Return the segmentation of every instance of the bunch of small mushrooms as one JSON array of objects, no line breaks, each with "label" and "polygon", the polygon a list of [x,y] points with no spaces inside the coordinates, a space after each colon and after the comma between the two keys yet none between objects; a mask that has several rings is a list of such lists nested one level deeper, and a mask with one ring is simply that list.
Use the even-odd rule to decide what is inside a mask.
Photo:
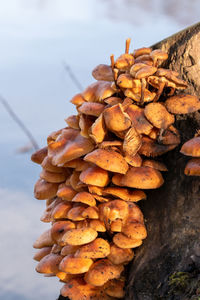
[{"label": "bunch of small mushrooms", "polygon": [[[34,248],[38,249],[34,257],[38,264],[36,268],[37,272],[50,276],[57,276],[64,285],[60,291],[63,296],[73,300],[106,299],[114,299],[123,298],[125,278],[124,273],[125,266],[134,258],[133,248],[139,247],[147,235],[143,215],[136,202],[147,198],[143,190],[159,188],[164,182],[161,172],[166,172],[167,168],[160,159],[155,161],[154,158],[160,156],[173,149],[180,143],[180,136],[178,130],[174,127],[175,115],[194,112],[200,109],[200,102],[197,97],[183,94],[173,96],[175,91],[186,88],[188,84],[179,78],[177,72],[159,67],[168,57],[167,53],[149,48],[140,48],[129,54],[130,39],[127,39],[125,53],[115,60],[111,54],[111,65],[99,65],[93,70],[92,75],[97,81],[89,86],[81,93],[74,96],[71,101],[76,106],[77,114],[70,116],[65,120],[68,126],[50,134],[47,138],[47,146],[34,153],[31,157],[32,161],[41,165],[42,171],[34,189],[35,197],[40,200],[46,200],[46,208],[40,220],[51,223],[51,228],[43,233],[34,243]],[[187,155],[200,156],[200,137],[198,136],[183,145],[181,152]],[[200,165],[199,158],[188,163]],[[185,173],[191,175],[196,175],[191,169]],[[198,145],[198,151],[193,149],[193,144]]]}]

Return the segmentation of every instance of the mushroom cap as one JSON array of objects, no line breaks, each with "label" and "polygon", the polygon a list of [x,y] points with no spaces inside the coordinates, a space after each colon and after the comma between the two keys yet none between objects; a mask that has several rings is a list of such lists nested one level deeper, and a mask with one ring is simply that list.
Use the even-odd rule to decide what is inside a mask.
[{"label": "mushroom cap", "polygon": [[151,103],[146,106],[145,107],[144,112],[145,116],[154,126],[158,128],[167,129],[170,125],[174,123],[175,119],[173,115],[170,114],[162,104],[158,103]]},{"label": "mushroom cap", "polygon": [[40,200],[44,200],[50,198],[52,198],[56,196],[59,184],[60,183],[51,183],[46,181],[42,179],[39,179],[36,183],[34,187],[34,195],[36,199]]},{"label": "mushroom cap", "polygon": [[63,200],[70,201],[73,199],[77,192],[69,185],[64,184],[60,184],[58,188],[57,195],[59,197],[63,199]]},{"label": "mushroom cap", "polygon": [[174,144],[178,145],[180,142],[180,135],[178,130],[172,125],[166,130],[165,131],[162,136],[161,141],[163,145],[170,145]]},{"label": "mushroom cap", "polygon": [[106,187],[103,192],[106,194],[111,194],[112,196],[116,196],[118,198],[122,199],[126,201],[136,202],[140,200],[146,199],[146,194],[141,190],[134,190],[118,187]]},{"label": "mushroom cap", "polygon": [[52,164],[50,159],[47,155],[42,162],[41,164],[42,168],[46,170],[47,171],[55,173],[63,173],[64,169],[65,168],[55,166]]},{"label": "mushroom cap", "polygon": [[102,113],[105,107],[105,105],[101,103],[89,102],[85,102],[78,108],[78,112],[86,115],[89,115],[97,117]]},{"label": "mushroom cap", "polygon": [[103,64],[100,64],[94,68],[92,72],[92,76],[97,80],[110,81],[114,81],[113,71],[112,70],[111,66]]},{"label": "mushroom cap", "polygon": [[87,273],[85,274],[84,278],[87,283],[92,285],[95,286],[100,286],[104,285],[107,281],[115,278],[119,278],[121,273],[124,269],[125,268],[121,265],[115,265],[111,263],[108,259],[102,259],[97,261],[91,266],[91,267]]},{"label": "mushroom cap", "polygon": [[99,187],[91,185],[88,185],[88,189],[91,194],[95,194],[101,196],[103,195],[103,187]]},{"label": "mushroom cap", "polygon": [[77,206],[72,208],[68,211],[67,218],[74,221],[80,221],[85,219],[86,218],[82,216],[83,211],[84,213],[85,207],[83,206]]},{"label": "mushroom cap", "polygon": [[75,171],[73,171],[73,172],[69,179],[69,182],[73,189],[79,192],[82,191],[84,186],[85,186],[84,184],[80,182],[80,177],[79,179],[81,172]]},{"label": "mushroom cap", "polygon": [[157,68],[153,66],[145,66],[141,68],[136,72],[135,77],[137,79],[141,79],[149,76],[154,74],[157,70]]},{"label": "mushroom cap", "polygon": [[48,247],[44,247],[38,250],[35,254],[33,258],[34,260],[39,261],[44,257],[50,253],[52,248],[50,245],[50,247],[46,246]]},{"label": "mushroom cap", "polygon": [[88,167],[88,163],[87,163],[80,158],[79,158],[72,160],[64,164],[63,167],[66,168],[66,167],[68,168],[72,168],[76,170],[76,171],[80,171],[84,170]]},{"label": "mushroom cap", "polygon": [[200,136],[196,136],[198,137],[195,137],[191,139],[184,143],[180,151],[183,154],[189,156],[196,157],[200,157]]},{"label": "mushroom cap", "polygon": [[53,245],[54,243],[54,242],[51,235],[51,229],[49,229],[47,230],[40,235],[34,243],[33,246],[34,248],[39,249],[46,247],[49,247]]},{"label": "mushroom cap", "polygon": [[68,211],[71,209],[72,205],[70,202],[62,202],[60,203],[54,208],[52,212],[52,216],[54,219],[58,219],[67,218],[68,216]]},{"label": "mushroom cap", "polygon": [[[137,153],[140,147],[141,147],[142,141],[140,136],[136,129],[132,126],[127,132],[125,135],[124,141],[123,144],[123,150],[125,154],[125,156],[135,156]],[[117,172],[120,173],[122,172]]]},{"label": "mushroom cap", "polygon": [[61,255],[64,256],[66,256],[70,254],[74,254],[80,247],[80,246],[64,245],[66,246],[62,247],[61,251]]},{"label": "mushroom cap", "polygon": [[142,166],[142,160],[141,156],[137,153],[133,156],[126,155],[125,157],[124,157],[127,163],[132,166],[137,167],[138,167]]},{"label": "mushroom cap", "polygon": [[114,244],[120,248],[126,249],[127,248],[134,248],[140,246],[142,244],[142,240],[140,240],[132,239],[128,237],[122,233],[118,233],[114,235],[113,240]]},{"label": "mushroom cap", "polygon": [[82,95],[87,102],[103,102],[104,99],[112,96],[115,92],[115,91],[111,86],[111,82],[103,81],[98,81],[90,85],[83,91]]},{"label": "mushroom cap", "polygon": [[63,237],[63,241],[66,245],[67,244],[74,246],[83,245],[91,242],[96,239],[97,235],[98,235],[96,231],[94,229],[90,228],[81,228],[77,229],[73,229],[68,231]]},{"label": "mushroom cap", "polygon": [[40,174],[40,178],[47,181],[47,182],[54,183],[61,183],[65,181],[68,175],[66,171],[66,173],[62,172],[64,173],[58,173],[50,172],[44,169],[43,169],[41,173]]},{"label": "mushroom cap", "polygon": [[97,219],[92,219],[94,220],[90,220],[89,223],[89,227],[93,229],[98,232],[106,232],[106,228],[104,222]]},{"label": "mushroom cap", "polygon": [[52,159],[52,163],[55,165],[62,165],[67,162],[76,158],[80,157],[93,150],[94,146],[90,139],[85,138],[81,136],[79,131],[74,129],[69,128],[67,129],[63,129],[61,134],[57,137],[56,141],[52,142],[48,145],[48,154],[51,159]]},{"label": "mushroom cap", "polygon": [[122,88],[133,88],[133,79],[131,75],[129,74],[122,73],[117,79],[117,85],[121,87]]},{"label": "mushroom cap", "polygon": [[75,278],[79,275],[77,274],[68,274],[64,272],[61,271],[56,274],[56,276],[61,280],[59,281],[64,282],[66,283]]},{"label": "mushroom cap", "polygon": [[143,214],[139,207],[134,203],[132,202],[128,202],[128,216],[126,220],[124,221],[128,222],[134,220],[136,221],[134,222],[140,222],[138,223],[144,224],[144,219]]},{"label": "mushroom cap", "polygon": [[106,99],[105,98],[104,102],[111,106],[124,102],[123,101],[120,97],[110,97]]},{"label": "mushroom cap", "polygon": [[73,222],[66,220],[68,221],[58,221],[53,224],[51,228],[51,236],[52,238],[57,244],[62,246],[62,238],[63,236],[68,230],[73,229],[75,228],[75,224]]},{"label": "mushroom cap", "polygon": [[124,282],[125,284],[124,280],[113,279],[113,280],[108,281],[103,288],[104,288],[106,294],[110,296],[118,299],[119,298],[123,298],[125,295],[124,286]]},{"label": "mushroom cap", "polygon": [[95,206],[96,204],[96,202],[93,196],[91,196],[93,195],[87,192],[78,192],[80,193],[76,194],[72,200],[72,202],[78,202],[86,204],[90,206]]},{"label": "mushroom cap", "polygon": [[109,182],[109,176],[107,171],[99,167],[95,166],[93,166],[81,172],[80,176],[80,180],[84,183],[88,185],[95,185],[99,187],[103,187],[107,185]]},{"label": "mushroom cap", "polygon": [[79,122],[79,126],[81,131],[80,132],[81,136],[86,137],[84,138],[89,138],[89,132],[94,120],[92,119],[94,118],[88,115],[80,114]]},{"label": "mushroom cap", "polygon": [[79,93],[74,96],[73,97],[70,101],[71,103],[77,106],[79,106],[83,103],[85,102],[85,101],[81,93]]},{"label": "mushroom cap", "polygon": [[119,131],[123,131],[127,129],[131,126],[131,121],[128,115],[128,114],[125,113],[123,109],[122,104],[119,103],[119,104],[114,105],[104,110],[103,114],[106,126],[109,130],[118,132]]},{"label": "mushroom cap", "polygon": [[31,155],[31,160],[36,163],[39,164],[41,164],[46,156],[47,156],[48,151],[47,147],[44,147],[40,149],[35,152]]},{"label": "mushroom cap", "polygon": [[115,151],[102,149],[97,149],[92,152],[91,152],[84,157],[84,160],[88,162],[93,163],[105,170],[112,171],[110,172],[115,172],[119,173],[124,174],[126,173],[128,169],[128,165],[122,155]]},{"label": "mushroom cap", "polygon": [[135,63],[143,63],[150,66],[153,66],[153,61],[152,57],[148,54],[144,54],[139,56],[135,59]]},{"label": "mushroom cap", "polygon": [[126,53],[121,55],[120,55],[115,62],[115,66],[118,70],[119,69],[125,70],[134,64],[134,59],[133,55]]},{"label": "mushroom cap", "polygon": [[98,207],[93,206],[92,208],[91,206],[86,208],[85,208],[83,212],[82,211],[82,215],[84,218],[95,219],[99,219],[99,214]]},{"label": "mushroom cap", "polygon": [[122,220],[126,218],[128,214],[128,206],[127,202],[124,201],[119,199],[115,199],[117,200],[112,200],[106,203],[103,203],[100,207],[100,220],[104,221],[106,225],[113,221],[117,219],[122,219]]},{"label": "mushroom cap", "polygon": [[112,178],[112,183],[115,185],[119,186],[123,186],[121,183],[122,177],[123,179],[123,174],[115,174]]},{"label": "mushroom cap", "polygon": [[198,98],[198,97],[186,94],[181,94],[183,95],[176,95],[169,98],[165,101],[165,105],[168,111],[174,114],[185,114],[192,113],[200,109],[200,102]]},{"label": "mushroom cap", "polygon": [[139,56],[147,54],[150,54],[152,50],[151,48],[143,47],[141,48],[135,49],[133,53],[133,56],[136,58]]},{"label": "mushroom cap", "polygon": [[67,129],[66,128],[62,128],[58,130],[53,132],[52,133],[48,135],[47,139],[47,143],[48,145],[56,140],[61,133],[62,133],[63,129]]},{"label": "mushroom cap", "polygon": [[129,218],[126,223],[122,226],[122,233],[129,237],[130,238],[134,239],[139,240],[145,239],[147,236],[147,232],[145,227],[144,224],[142,224],[138,222],[137,223],[134,219],[130,220],[130,218]]},{"label": "mushroom cap", "polygon": [[121,183],[122,185],[134,188],[148,189],[152,189],[159,188],[164,182],[163,178],[160,172],[157,170],[147,167],[141,167],[135,168],[137,167],[131,167],[127,172],[121,179]]},{"label": "mushroom cap", "polygon": [[36,271],[40,273],[49,274],[55,274],[59,272],[59,265],[63,257],[60,255],[51,253],[42,258],[36,267]]},{"label": "mushroom cap", "polygon": [[143,137],[142,138],[142,145],[139,150],[139,154],[144,155],[148,157],[154,157],[159,156],[163,154],[168,152],[169,151],[174,149],[177,145],[178,144],[174,144],[168,145],[158,144],[156,141],[151,139],[151,138],[145,136]]},{"label": "mushroom cap", "polygon": [[62,271],[71,274],[81,274],[87,272],[92,265],[93,264],[93,260],[88,258],[79,257],[75,257],[72,255],[68,255],[64,257],[60,263],[59,268]]},{"label": "mushroom cap", "polygon": [[68,117],[65,119],[65,121],[69,127],[75,129],[79,129],[79,116],[75,115],[72,115]]},{"label": "mushroom cap", "polygon": [[160,171],[168,171],[168,170],[165,164],[161,162],[153,160],[148,159],[144,159],[146,160],[143,160],[142,166],[145,167],[150,167],[154,169],[156,169]]},{"label": "mushroom cap", "polygon": [[192,176],[200,176],[200,158],[194,158],[190,160],[189,160],[186,165],[184,172],[185,175]]},{"label": "mushroom cap", "polygon": [[167,59],[168,58],[168,54],[165,52],[159,49],[157,49],[153,50],[150,54],[150,55],[154,61],[157,60],[163,60],[163,61]]},{"label": "mushroom cap", "polygon": [[114,244],[113,243],[110,247],[110,255],[109,253],[108,258],[113,264],[117,265],[122,264],[126,264],[133,259],[134,255],[134,252],[130,249],[120,248],[118,247]]},{"label": "mushroom cap", "polygon": [[77,250],[74,256],[76,257],[85,258],[89,258],[94,259],[103,258],[109,255],[110,251],[110,247],[109,243],[105,240],[101,238],[97,238],[92,242],[88,244],[83,246]]},{"label": "mushroom cap", "polygon": [[131,120],[133,125],[137,131],[137,132],[141,134],[145,134],[147,135],[149,134],[153,127],[150,123],[146,118],[144,114],[144,109],[137,106],[138,105],[133,104],[129,106],[125,111],[129,116]]},{"label": "mushroom cap", "polygon": [[90,129],[90,136],[95,142],[96,143],[101,143],[104,139],[107,132],[105,125],[104,119],[103,118],[103,114],[101,114],[95,121],[92,125]]},{"label": "mushroom cap", "polygon": [[90,299],[96,300],[103,299],[108,300],[111,298],[105,294],[104,291],[103,291],[98,288],[86,283],[83,279],[84,278],[75,278],[70,280],[62,287],[61,291],[61,295],[64,297],[67,297],[72,300],[92,300]]}]

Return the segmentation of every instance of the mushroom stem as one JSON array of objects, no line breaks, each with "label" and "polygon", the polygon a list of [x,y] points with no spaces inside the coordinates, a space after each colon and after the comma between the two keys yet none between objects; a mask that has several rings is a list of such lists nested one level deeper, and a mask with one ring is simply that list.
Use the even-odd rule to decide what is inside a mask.
[{"label": "mushroom stem", "polygon": [[159,101],[157,100],[161,97],[160,96],[162,93],[165,86],[165,85],[164,81],[163,83],[161,83],[155,97],[153,101],[154,102]]},{"label": "mushroom stem", "polygon": [[147,79],[143,78],[141,80],[141,97],[140,104],[143,105],[144,103],[144,94],[146,86],[147,82],[146,84],[146,80]]},{"label": "mushroom stem", "polygon": [[162,143],[164,132],[165,134],[165,129],[161,128],[159,134],[157,141],[158,139],[158,143]]},{"label": "mushroom stem", "polygon": [[128,54],[129,52],[130,44],[131,40],[129,37],[126,41],[125,53]]},{"label": "mushroom stem", "polygon": [[111,67],[113,71],[114,69],[114,54],[111,54],[110,57],[111,63]]}]

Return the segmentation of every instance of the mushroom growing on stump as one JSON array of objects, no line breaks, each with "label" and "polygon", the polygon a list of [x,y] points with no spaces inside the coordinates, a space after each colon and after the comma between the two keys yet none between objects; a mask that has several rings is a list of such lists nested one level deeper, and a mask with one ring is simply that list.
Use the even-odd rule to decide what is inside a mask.
[{"label": "mushroom growing on stump", "polygon": [[[147,48],[136,49],[133,53],[129,53],[130,39],[127,39],[125,53],[115,60],[111,54],[111,65],[98,65],[92,72],[93,77],[97,80],[83,91],[72,98],[70,102],[76,106],[77,114],[66,118],[68,127],[56,131],[50,134],[47,139],[47,146],[35,152],[31,158],[33,162],[41,165],[42,169],[39,180],[36,182],[34,192],[37,199],[46,201],[46,208],[41,218],[42,221],[51,223],[50,229],[44,232],[34,243],[34,247],[38,250],[34,257],[38,262],[36,269],[39,273],[54,275],[65,283],[61,291],[62,295],[72,300],[116,299],[124,297],[124,269],[134,256],[133,248],[139,247],[147,236],[147,232],[142,212],[139,207],[134,203],[147,198],[146,193],[142,190],[157,189],[165,183],[161,172],[167,170],[160,157],[167,152],[173,150],[180,142],[180,135],[174,125],[176,114],[184,114],[194,112],[200,109],[200,102],[197,97],[183,94],[170,97],[176,90],[183,89],[188,85],[178,77],[178,73],[158,66],[169,56],[164,51]],[[200,175],[200,138],[198,134],[191,140],[185,143],[181,149],[182,154],[194,157],[188,163],[185,170],[186,175]],[[165,87],[172,88],[169,94]]]}]

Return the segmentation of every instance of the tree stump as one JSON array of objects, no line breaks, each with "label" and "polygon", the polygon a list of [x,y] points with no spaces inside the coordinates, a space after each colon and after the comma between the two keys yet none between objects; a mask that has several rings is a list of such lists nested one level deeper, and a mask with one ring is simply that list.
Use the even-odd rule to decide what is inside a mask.
[{"label": "tree stump", "polygon": [[[197,283],[200,277],[200,181],[199,177],[188,177],[184,175],[184,169],[188,159],[180,153],[180,146],[163,156],[163,160],[168,167],[168,173],[164,175],[165,183],[160,189],[154,190],[147,192],[147,200],[138,204],[143,212],[146,222],[148,236],[143,245],[135,251],[135,259],[130,263],[126,285],[126,300],[147,300],[170,299],[199,299],[200,295],[195,298],[195,294],[187,294],[186,290],[198,293]],[[188,82],[188,88],[183,92],[198,96],[200,96],[200,22],[152,46],[154,48],[160,48],[168,53],[169,57],[163,66],[179,72],[181,78]],[[176,127],[181,131],[181,144],[194,136],[196,130],[200,128],[200,112],[187,115],[180,115],[176,116]],[[182,289],[178,286],[178,291],[173,291],[173,285],[170,284],[169,276],[175,272],[186,272],[176,274],[185,275],[189,280],[189,285],[186,281],[181,285]],[[58,300],[68,299],[60,296]],[[190,288],[190,283],[194,285],[194,289]]]}]

